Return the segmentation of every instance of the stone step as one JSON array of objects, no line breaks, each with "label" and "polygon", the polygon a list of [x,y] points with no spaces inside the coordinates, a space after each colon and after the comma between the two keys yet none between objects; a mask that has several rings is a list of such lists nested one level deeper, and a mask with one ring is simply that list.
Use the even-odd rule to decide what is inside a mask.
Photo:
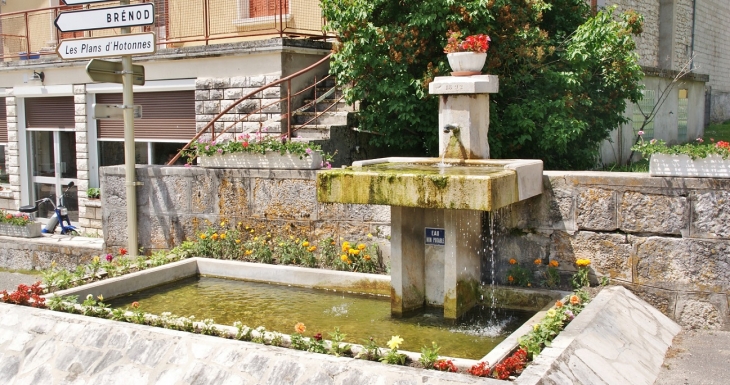
[{"label": "stone step", "polygon": [[327,125],[304,125],[296,131],[293,135],[297,138],[304,139],[312,141],[319,140],[330,140],[330,128],[333,126]]},{"label": "stone step", "polygon": [[[310,106],[303,111],[306,112],[310,112],[317,111],[325,111],[329,106],[334,106],[328,110],[328,112],[347,111],[351,112],[355,110],[352,105],[349,105],[342,100],[338,102],[338,99],[323,99],[318,103],[314,106]],[[312,98],[307,100],[305,100],[303,105],[306,105],[312,102]]]},{"label": "stone step", "polygon": [[301,112],[294,115],[293,123],[298,124],[306,124],[304,123],[319,125],[346,125],[349,113],[348,111],[332,112],[327,111],[323,113],[313,112]]}]

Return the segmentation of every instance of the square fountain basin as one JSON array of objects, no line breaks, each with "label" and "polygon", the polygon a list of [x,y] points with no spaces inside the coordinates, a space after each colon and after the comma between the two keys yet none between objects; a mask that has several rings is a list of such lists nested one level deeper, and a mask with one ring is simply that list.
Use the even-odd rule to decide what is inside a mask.
[{"label": "square fountain basin", "polygon": [[317,173],[317,195],[320,202],[333,203],[372,204],[411,207],[491,211],[542,193],[542,178],[543,164],[541,160],[507,160],[499,159],[477,160],[444,159],[445,168],[437,166],[443,161],[439,158],[382,158],[370,160],[354,162],[352,167],[322,171]]}]

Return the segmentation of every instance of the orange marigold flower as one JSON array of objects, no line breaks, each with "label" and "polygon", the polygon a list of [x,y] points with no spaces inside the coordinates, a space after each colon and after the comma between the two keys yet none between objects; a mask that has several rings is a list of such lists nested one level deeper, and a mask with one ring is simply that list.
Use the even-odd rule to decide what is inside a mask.
[{"label": "orange marigold flower", "polygon": [[306,327],[302,322],[298,322],[294,327],[295,332],[299,333],[300,334],[304,333],[306,331]]},{"label": "orange marigold flower", "polygon": [[341,260],[341,261],[345,262],[349,262],[349,259],[347,255],[343,254],[343,256],[342,254],[340,258]]},{"label": "orange marigold flower", "polygon": [[309,252],[313,252],[315,251],[317,247],[315,246],[310,246],[308,249]]},{"label": "orange marigold flower", "polygon": [[358,244],[357,247],[358,250],[364,250],[366,247],[366,245],[361,243],[362,244]]},{"label": "orange marigold flower", "polygon": [[343,242],[342,245],[342,250],[343,252],[347,252],[350,248],[350,243],[348,242]]},{"label": "orange marigold flower", "polygon": [[205,234],[201,234],[200,237],[200,239],[205,240],[207,237],[207,235]]},{"label": "orange marigold flower", "polygon": [[570,303],[574,305],[579,304],[580,304],[581,300],[580,299],[577,295],[571,295],[570,299]]},{"label": "orange marigold flower", "polygon": [[554,267],[558,267],[559,265],[558,261],[554,260],[552,260],[549,262],[549,266]]},{"label": "orange marigold flower", "polygon": [[556,308],[560,308],[563,307],[563,302],[559,300],[557,302],[556,300],[555,306]]},{"label": "orange marigold flower", "polygon": [[535,259],[534,262],[535,265],[540,265],[542,264],[542,260],[538,258],[539,259]]},{"label": "orange marigold flower", "polygon": [[304,241],[302,244],[303,247],[308,247],[310,243],[308,241]]},{"label": "orange marigold flower", "polygon": [[246,254],[247,256],[252,254],[253,252],[253,250],[246,250],[245,252],[245,256]]},{"label": "orange marigold flower", "polygon": [[364,255],[363,259],[367,261],[370,261],[371,259],[372,258],[368,255]]},{"label": "orange marigold flower", "polygon": [[226,235],[227,236],[225,233],[221,233],[223,234],[220,234],[220,238],[222,239],[226,239]]},{"label": "orange marigold flower", "polygon": [[514,280],[514,277],[510,275],[509,277],[508,275],[508,280],[511,284]]},{"label": "orange marigold flower", "polygon": [[590,259],[577,259],[576,262],[575,262],[577,266],[582,267],[587,267],[591,263]]},{"label": "orange marigold flower", "polygon": [[513,258],[509,260],[509,263],[513,265],[517,263],[517,261]]},{"label": "orange marigold flower", "polygon": [[215,233],[211,235],[211,237],[213,240],[217,240],[219,237],[220,236],[216,233]]},{"label": "orange marigold flower", "polygon": [[135,301],[131,304],[131,306],[134,310],[135,309],[139,308],[140,305],[139,302]]}]

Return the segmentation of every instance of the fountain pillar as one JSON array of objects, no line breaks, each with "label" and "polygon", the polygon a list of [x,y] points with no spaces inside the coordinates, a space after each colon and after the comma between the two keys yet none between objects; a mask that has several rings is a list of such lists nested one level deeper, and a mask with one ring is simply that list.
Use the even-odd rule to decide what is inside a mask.
[{"label": "fountain pillar", "polygon": [[[489,94],[498,92],[498,77],[494,75],[476,75],[478,76],[458,77],[454,76],[436,77],[429,87],[429,94],[440,95],[439,112],[439,153],[447,158],[470,159],[489,159],[489,147],[487,139],[489,124]],[[445,127],[456,127],[456,130],[450,130]]]}]

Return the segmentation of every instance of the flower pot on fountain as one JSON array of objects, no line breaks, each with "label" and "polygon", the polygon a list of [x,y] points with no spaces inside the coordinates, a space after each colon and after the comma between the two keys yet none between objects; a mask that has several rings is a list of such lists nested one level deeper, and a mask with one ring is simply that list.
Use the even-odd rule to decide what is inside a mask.
[{"label": "flower pot on fountain", "polygon": [[486,213],[542,193],[542,160],[490,160],[487,139],[489,119],[489,94],[498,91],[497,76],[481,75],[465,77],[437,77],[430,87],[430,93],[440,95],[439,116],[439,158],[386,158],[354,162],[352,167],[319,172],[317,180],[318,200],[322,202],[391,205],[391,314],[401,316],[426,306],[443,306],[445,319],[457,319],[475,305],[482,279],[481,266],[486,247],[481,226]]}]

